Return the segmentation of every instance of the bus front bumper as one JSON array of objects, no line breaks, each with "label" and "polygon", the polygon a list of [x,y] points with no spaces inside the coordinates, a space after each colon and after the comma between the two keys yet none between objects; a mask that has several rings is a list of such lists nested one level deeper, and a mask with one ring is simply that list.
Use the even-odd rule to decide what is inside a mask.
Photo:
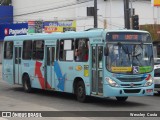
[{"label": "bus front bumper", "polygon": [[123,96],[142,96],[153,95],[154,93],[154,85],[153,85],[146,87],[128,88],[114,87],[109,86],[111,85],[104,85],[104,89],[103,94],[104,97],[108,97]]}]

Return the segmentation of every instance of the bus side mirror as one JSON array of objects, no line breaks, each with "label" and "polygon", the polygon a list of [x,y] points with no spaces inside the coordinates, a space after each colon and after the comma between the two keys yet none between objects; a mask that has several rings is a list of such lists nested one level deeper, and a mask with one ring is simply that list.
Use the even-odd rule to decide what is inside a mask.
[{"label": "bus side mirror", "polygon": [[108,47],[105,47],[104,50],[104,55],[107,56],[109,55],[109,51]]}]

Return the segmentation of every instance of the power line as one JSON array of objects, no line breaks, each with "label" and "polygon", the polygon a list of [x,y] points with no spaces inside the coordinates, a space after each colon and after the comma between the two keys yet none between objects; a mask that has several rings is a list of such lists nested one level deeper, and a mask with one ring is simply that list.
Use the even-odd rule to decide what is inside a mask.
[{"label": "power line", "polygon": [[[52,8],[44,10],[42,10],[34,12],[24,13],[26,14],[14,15],[13,17],[16,17],[22,16],[30,14],[38,13],[47,11],[52,10],[58,10],[58,9],[67,7],[81,4],[86,3],[94,0],[84,0],[86,1],[75,3],[69,4],[59,7]],[[9,18],[13,18],[11,17],[13,16],[4,16],[6,17],[1,17],[0,20],[6,19]],[[67,8],[70,9],[72,8]],[[27,21],[26,19],[25,21]],[[2,24],[3,24],[3,23],[2,22]]]},{"label": "power line", "polygon": [[51,8],[46,9],[44,10],[40,10],[38,11],[25,13],[17,15],[14,15],[14,17],[22,16],[32,14],[39,13],[52,10],[59,9],[67,7],[76,5],[81,4],[92,1],[94,0],[85,0],[87,1],[83,1],[78,3],[73,3],[62,6]]},{"label": "power line", "polygon": [[[20,10],[25,9],[28,8],[26,9],[30,8],[35,7],[33,8],[37,7],[47,5],[47,6],[53,4],[53,1],[52,3],[42,4],[40,4],[32,6],[26,7],[15,9],[13,10]],[[60,3],[65,2],[63,1],[65,0],[60,0],[62,1],[54,2],[54,4],[57,3],[55,4]],[[68,1],[67,0],[67,2],[68,2]]]}]

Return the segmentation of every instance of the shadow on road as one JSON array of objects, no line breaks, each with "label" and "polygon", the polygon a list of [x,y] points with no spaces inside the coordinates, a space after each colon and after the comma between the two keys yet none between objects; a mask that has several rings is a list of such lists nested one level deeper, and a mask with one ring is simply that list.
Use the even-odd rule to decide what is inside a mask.
[{"label": "shadow on road", "polygon": [[154,93],[154,96],[159,97],[160,97],[160,94],[158,93]]},{"label": "shadow on road", "polygon": [[[123,107],[121,108],[128,107],[126,108],[136,107],[147,106],[147,104],[143,103],[143,99],[140,99],[142,97],[139,97],[139,99],[138,98],[136,103],[134,98],[134,100],[131,99],[135,97],[129,97],[127,101],[125,102],[119,102],[114,98],[102,98],[92,97],[88,97],[88,102],[86,103],[79,103],[80,102],[76,101],[76,98],[74,94],[59,92],[45,90],[35,89],[33,90],[35,91],[29,94],[28,93],[24,93],[28,95],[27,96],[31,94],[36,96],[37,95],[44,98],[45,95],[46,100],[51,98],[52,99],[54,98],[55,99],[63,101],[67,103],[67,99],[68,100],[72,102],[77,102],[80,104],[90,104],[97,105],[103,107]],[[15,87],[11,88],[13,91],[20,92],[24,92],[22,87]],[[130,108],[129,110],[131,110]]]}]

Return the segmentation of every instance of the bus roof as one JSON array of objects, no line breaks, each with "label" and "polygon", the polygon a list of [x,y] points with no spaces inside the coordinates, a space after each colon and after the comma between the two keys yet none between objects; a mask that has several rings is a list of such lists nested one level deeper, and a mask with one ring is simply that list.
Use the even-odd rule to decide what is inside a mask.
[{"label": "bus roof", "polygon": [[[46,40],[53,39],[63,39],[78,38],[85,38],[100,37],[104,34],[102,33],[113,32],[135,32],[148,33],[147,31],[137,30],[129,30],[125,29],[121,30],[115,30],[99,29],[91,29],[93,30],[83,31],[77,32],[71,31],[63,33],[50,33],[52,34],[44,33],[38,33],[25,35],[9,36],[5,37],[4,41],[5,40],[9,41],[12,40],[31,40],[48,39]],[[71,36],[72,34],[72,38]]]}]

